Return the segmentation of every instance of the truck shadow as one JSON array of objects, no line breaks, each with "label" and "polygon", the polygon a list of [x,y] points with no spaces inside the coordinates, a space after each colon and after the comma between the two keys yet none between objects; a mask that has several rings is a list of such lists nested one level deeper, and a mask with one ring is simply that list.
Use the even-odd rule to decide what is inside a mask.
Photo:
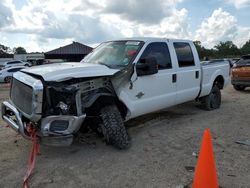
[{"label": "truck shadow", "polygon": [[159,111],[159,112],[147,114],[128,121],[128,122],[125,123],[125,126],[128,128],[139,126],[141,124],[145,124],[147,122],[157,119],[157,120],[161,119],[170,119],[168,120],[175,119],[181,117],[185,115],[191,115],[187,113],[176,112],[172,111]]},{"label": "truck shadow", "polygon": [[197,105],[193,102],[189,102],[170,108],[161,110],[161,111],[156,112],[147,114],[130,120],[125,123],[125,126],[128,128],[139,126],[148,122],[156,120],[163,120],[165,119],[170,121],[175,119],[183,117],[183,116],[192,115],[196,114],[197,107],[200,108],[202,108]]},{"label": "truck shadow", "polygon": [[[89,132],[78,135],[71,146],[65,147],[59,147],[41,146],[41,156],[39,156],[40,160],[51,161],[60,159],[61,163],[67,163],[67,159],[71,158],[75,161],[81,161],[83,155],[85,159],[92,161],[94,159],[98,160],[98,156],[110,156],[110,153],[116,154],[114,156],[121,156],[127,153],[133,152],[135,147],[131,147],[126,150],[118,150],[110,145],[107,145],[102,137],[93,131],[89,131]],[[138,132],[144,132],[144,130],[148,130],[151,126],[164,126],[168,123],[167,129],[171,129],[173,128],[170,123],[175,121],[180,118],[188,118],[195,114],[199,113],[201,110],[197,108],[197,103],[193,102],[188,102],[174,107],[168,108],[158,112],[152,113],[135,118],[126,122],[125,125],[132,139],[132,146],[136,137]],[[163,122],[160,124],[156,123],[158,122]],[[174,125],[175,129],[176,129],[177,125]]]},{"label": "truck shadow", "polygon": [[245,93],[250,93],[250,88],[248,88],[242,91],[240,91],[238,92]]}]

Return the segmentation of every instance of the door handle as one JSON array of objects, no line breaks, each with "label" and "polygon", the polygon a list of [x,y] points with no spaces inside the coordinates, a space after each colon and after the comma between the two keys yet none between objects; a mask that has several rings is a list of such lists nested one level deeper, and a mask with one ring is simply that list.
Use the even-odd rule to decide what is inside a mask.
[{"label": "door handle", "polygon": [[199,71],[195,71],[195,78],[198,79],[199,77]]},{"label": "door handle", "polygon": [[172,77],[172,82],[175,83],[176,83],[177,79],[177,75],[175,74],[173,74]]}]

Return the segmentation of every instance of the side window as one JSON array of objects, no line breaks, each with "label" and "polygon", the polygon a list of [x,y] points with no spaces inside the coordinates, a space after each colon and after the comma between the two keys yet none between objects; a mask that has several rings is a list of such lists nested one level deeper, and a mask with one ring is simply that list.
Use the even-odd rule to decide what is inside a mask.
[{"label": "side window", "polygon": [[8,65],[20,63],[19,61],[13,61],[11,62],[6,63],[8,64]]},{"label": "side window", "polygon": [[9,69],[8,72],[16,72],[22,69],[23,68],[16,68],[12,69]]},{"label": "side window", "polygon": [[178,61],[179,67],[183,67],[194,66],[195,64],[193,55],[192,50],[189,44],[187,43],[181,42],[178,42],[174,43],[174,46],[176,53]]},{"label": "side window", "polygon": [[171,58],[170,55],[168,47],[166,43],[162,42],[153,42],[148,45],[144,51],[140,59],[145,59],[147,57],[154,57],[156,59],[158,66],[159,69],[167,69],[172,68]]}]

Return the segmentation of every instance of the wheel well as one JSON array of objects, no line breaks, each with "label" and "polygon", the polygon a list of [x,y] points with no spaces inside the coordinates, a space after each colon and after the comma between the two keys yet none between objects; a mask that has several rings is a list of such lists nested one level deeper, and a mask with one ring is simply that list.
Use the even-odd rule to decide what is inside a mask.
[{"label": "wheel well", "polygon": [[106,95],[98,97],[98,99],[88,108],[86,110],[87,115],[99,115],[100,109],[104,106],[114,104],[117,106],[124,120],[127,114],[127,110],[128,110],[125,104],[120,101],[117,97],[113,96],[104,96]]},{"label": "wheel well", "polygon": [[223,76],[219,75],[220,76],[217,76],[213,84],[214,85],[216,85],[220,88],[218,89],[223,89],[224,85],[224,80]]}]

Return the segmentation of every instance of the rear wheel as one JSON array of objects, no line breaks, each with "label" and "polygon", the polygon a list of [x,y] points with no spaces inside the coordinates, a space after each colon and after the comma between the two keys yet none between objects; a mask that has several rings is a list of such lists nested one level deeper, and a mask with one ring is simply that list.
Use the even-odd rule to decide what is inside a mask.
[{"label": "rear wheel", "polygon": [[220,108],[221,102],[221,93],[219,88],[217,87],[219,86],[214,85],[211,90],[209,94],[210,95],[205,96],[202,100],[202,102],[206,110],[213,110],[219,108]]},{"label": "rear wheel", "polygon": [[110,144],[119,149],[125,149],[129,147],[130,145],[130,141],[129,136],[124,125],[122,117],[118,109],[115,105],[110,105],[103,107],[100,112],[101,118],[101,127],[105,140],[107,144]]},{"label": "rear wheel", "polygon": [[10,83],[12,78],[9,76],[8,76],[4,78],[5,83]]},{"label": "rear wheel", "polygon": [[234,89],[240,91],[244,90],[245,88],[245,86],[237,85],[233,85]]}]

